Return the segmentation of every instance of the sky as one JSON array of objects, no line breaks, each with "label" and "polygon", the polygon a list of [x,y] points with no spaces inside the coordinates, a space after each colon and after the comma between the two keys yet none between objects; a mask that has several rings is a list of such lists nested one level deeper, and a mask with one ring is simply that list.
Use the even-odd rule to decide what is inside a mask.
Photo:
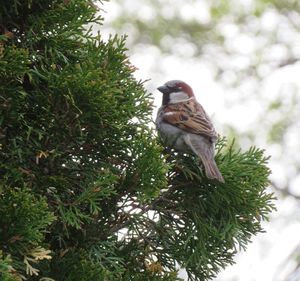
[{"label": "sky", "polygon": [[[190,56],[183,58],[174,54],[162,56],[156,46],[149,46],[145,48],[141,44],[128,53],[132,64],[138,68],[135,74],[136,78],[141,80],[152,79],[144,85],[147,91],[153,93],[155,108],[153,115],[154,119],[161,102],[161,94],[155,89],[168,80],[179,79],[188,83],[194,90],[197,99],[212,118],[214,125],[220,134],[226,133],[223,128],[223,124],[231,124],[238,132],[257,131],[256,144],[264,148],[267,154],[272,156],[269,165],[272,171],[271,180],[284,187],[290,179],[290,190],[300,196],[300,176],[294,168],[294,163],[300,163],[300,154],[294,152],[299,150],[300,145],[299,128],[291,126],[285,142],[289,149],[285,149],[276,143],[270,144],[266,141],[264,126],[257,127],[259,123],[267,125],[282,117],[283,112],[269,112],[267,116],[265,113],[270,102],[280,99],[289,105],[292,101],[290,87],[296,87],[298,95],[300,87],[300,63],[269,71],[267,75],[257,84],[245,84],[241,89],[229,89],[215,79],[213,71],[205,61],[195,60],[191,46],[185,46],[177,52],[190,52]],[[300,250],[300,214],[299,210],[300,204],[297,200],[291,197],[280,198],[276,203],[278,211],[271,215],[270,221],[263,224],[266,232],[253,238],[246,252],[239,253],[235,259],[236,264],[228,267],[218,275],[215,281],[295,281],[300,280],[300,274],[289,279],[284,279],[296,265],[291,257],[298,245],[298,254]],[[124,12],[117,3],[111,2],[104,3],[105,19],[101,32],[104,40],[108,39],[110,34],[114,34],[120,32],[112,27],[113,20]],[[259,42],[242,33],[229,43],[239,53],[249,56]],[[199,1],[192,9],[188,1],[181,8],[181,17],[193,16],[204,22],[209,20],[209,14],[205,12],[204,2]],[[135,9],[147,22],[153,20],[154,11],[140,1],[125,1],[133,13]],[[267,31],[280,24],[280,17],[270,11],[262,18],[261,27]],[[285,56],[285,49],[278,46],[266,51],[271,61]],[[249,98],[236,102],[238,91],[242,91],[245,96],[256,90],[260,91],[260,100]],[[296,35],[283,28],[282,36],[287,37],[283,40],[292,40]],[[229,25],[224,27],[224,32],[230,34],[235,33],[235,27]],[[135,29],[127,28],[128,41],[133,40]],[[243,145],[245,149],[252,144],[246,139]],[[296,51],[300,52],[300,36],[299,43],[295,45]],[[240,0],[246,5],[250,5],[252,1]],[[181,270],[181,277],[186,278],[185,272]],[[172,8],[166,12],[166,16],[172,12]],[[160,64],[160,72],[157,71],[157,64]],[[243,63],[243,60],[239,60],[235,63]],[[300,109],[296,109],[298,115]]]}]

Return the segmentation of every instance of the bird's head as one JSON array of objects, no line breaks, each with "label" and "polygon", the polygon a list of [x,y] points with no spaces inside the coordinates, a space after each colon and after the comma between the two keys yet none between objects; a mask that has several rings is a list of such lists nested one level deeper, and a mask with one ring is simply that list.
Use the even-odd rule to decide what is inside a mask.
[{"label": "bird's head", "polygon": [[177,103],[186,101],[191,99],[194,98],[194,94],[192,88],[186,83],[180,80],[170,80],[163,85],[157,88],[162,94],[163,92],[163,100],[162,104],[164,105]]}]

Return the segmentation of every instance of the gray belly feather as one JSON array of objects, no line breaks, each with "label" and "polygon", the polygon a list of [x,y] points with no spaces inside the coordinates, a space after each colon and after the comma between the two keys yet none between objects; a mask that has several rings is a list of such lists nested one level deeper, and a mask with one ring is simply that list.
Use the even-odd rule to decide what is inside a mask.
[{"label": "gray belly feather", "polygon": [[183,137],[184,135],[184,131],[174,126],[164,122],[159,122],[159,115],[156,121],[156,126],[160,136],[162,140],[166,145],[171,147],[179,151],[181,151],[186,152],[190,150],[188,146],[186,144]]}]

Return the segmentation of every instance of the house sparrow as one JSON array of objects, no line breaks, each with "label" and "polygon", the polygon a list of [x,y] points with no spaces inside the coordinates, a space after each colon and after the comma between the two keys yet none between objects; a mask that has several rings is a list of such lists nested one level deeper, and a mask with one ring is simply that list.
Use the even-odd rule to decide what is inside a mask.
[{"label": "house sparrow", "polygon": [[220,182],[224,183],[225,182],[216,164],[214,157],[214,148],[217,138],[217,134],[210,119],[201,105],[197,102],[192,89],[189,85],[182,81],[178,80],[172,80],[167,82],[163,85],[157,88],[163,94],[162,105],[159,109],[157,114],[156,123],[157,129],[162,139],[165,144],[174,148],[179,151],[188,152],[192,152],[198,156],[204,165],[206,176],[211,179],[216,179]]}]

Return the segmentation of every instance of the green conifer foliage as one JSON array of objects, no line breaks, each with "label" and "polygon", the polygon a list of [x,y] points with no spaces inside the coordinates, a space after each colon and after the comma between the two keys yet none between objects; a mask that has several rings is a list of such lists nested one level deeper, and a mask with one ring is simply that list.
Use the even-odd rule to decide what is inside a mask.
[{"label": "green conifer foliage", "polygon": [[206,180],[199,160],[190,155],[181,155],[171,151],[166,152],[148,125],[151,121],[152,103],[150,95],[144,90],[142,82],[133,78],[134,67],[130,63],[125,53],[125,37],[111,37],[108,42],[103,42],[100,35],[94,36],[88,26],[101,24],[102,18],[98,15],[96,5],[87,0],[41,1],[34,0],[8,1],[1,0],[0,19],[0,158],[0,280],[8,281],[17,280],[65,281],[84,280],[178,280],[177,274],[178,266],[185,267],[191,280],[209,280],[222,268],[231,263],[238,248],[244,248],[252,236],[262,231],[261,222],[274,209],[272,195],[266,192],[269,172],[263,151],[253,148],[243,153],[234,149],[223,140],[219,141],[217,159],[226,181],[225,185]]}]

